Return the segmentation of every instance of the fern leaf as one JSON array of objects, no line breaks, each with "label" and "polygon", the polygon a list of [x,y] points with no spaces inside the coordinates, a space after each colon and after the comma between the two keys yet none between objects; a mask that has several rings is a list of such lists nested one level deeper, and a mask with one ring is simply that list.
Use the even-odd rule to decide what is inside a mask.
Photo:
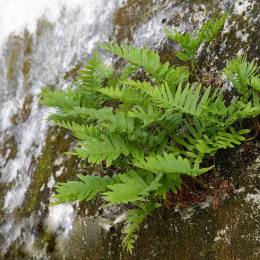
[{"label": "fern leaf", "polygon": [[101,141],[95,138],[91,140],[78,143],[84,148],[73,147],[77,151],[74,153],[68,153],[70,154],[77,155],[84,160],[84,159],[88,158],[88,162],[93,163],[99,163],[106,159],[107,159],[107,168],[112,164],[113,160],[116,160],[123,153],[126,157],[131,153],[135,157],[139,158],[139,157],[143,158],[143,151],[138,149],[138,147],[132,142],[128,140],[124,140],[119,134],[115,133],[111,133],[107,136],[105,135],[101,135]]},{"label": "fern leaf", "polygon": [[72,131],[75,137],[76,137],[82,140],[88,141],[92,139],[93,137],[96,138],[100,139],[102,134],[104,134],[104,132],[100,130],[97,129],[97,127],[92,125],[90,126],[81,125],[74,122],[71,122],[61,121],[59,122],[55,122],[55,126],[56,125],[63,127]]},{"label": "fern leaf", "polygon": [[254,83],[254,79],[253,78],[258,71],[259,71],[260,67],[257,67],[257,64],[255,64],[254,60],[249,64],[247,64],[247,57],[246,55],[240,58],[235,58],[229,62],[227,63],[227,67],[224,71],[223,74],[225,74],[231,81],[234,87],[237,89],[238,93],[244,96],[245,100],[248,100],[252,93],[252,90],[248,88],[248,83]]},{"label": "fern leaf", "polygon": [[229,12],[225,12],[227,13],[222,14],[221,18],[219,19],[216,18],[214,22],[214,20],[210,21],[209,25],[208,27],[206,23],[205,26],[207,28],[202,28],[203,40],[205,40],[207,42],[212,42],[220,29],[223,25],[229,14]]},{"label": "fern leaf", "polygon": [[136,240],[133,240],[139,236],[133,233],[143,221],[148,214],[152,211],[161,206],[161,204],[157,203],[155,199],[153,197],[149,196],[149,200],[144,203],[137,202],[134,204],[140,208],[141,209],[136,209],[127,211],[125,214],[131,216],[127,219],[126,223],[131,223],[131,225],[123,231],[127,234],[122,243],[123,245],[123,250],[126,246],[127,251],[131,253],[132,255],[133,244]]},{"label": "fern leaf", "polygon": [[118,174],[118,178],[119,178],[121,182],[120,183],[116,183],[112,185],[108,185],[107,187],[113,191],[110,191],[102,194],[104,199],[108,201],[110,201],[110,203],[106,205],[106,207],[110,205],[138,201],[145,201],[145,198],[142,196],[149,196],[150,192],[155,191],[162,185],[158,183],[161,177],[161,174],[158,175],[155,180],[148,185],[143,178],[140,177],[138,173],[133,170],[132,170],[127,173],[128,174],[121,175],[123,174]]},{"label": "fern leaf", "polygon": [[78,76],[77,78],[82,81],[78,82],[74,82],[74,85],[81,86],[81,89],[76,90],[84,95],[85,93],[86,98],[89,102],[88,103],[88,107],[92,107],[95,108],[100,102],[100,97],[96,94],[98,94],[97,90],[103,86],[104,79],[109,78],[111,77],[113,73],[113,69],[105,64],[103,62],[98,56],[97,49],[96,49],[92,60],[88,61],[88,65],[83,66],[84,69],[79,71],[79,73],[83,74],[83,76]]},{"label": "fern leaf", "polygon": [[80,94],[76,93],[71,88],[67,88],[67,93],[62,91],[58,89],[54,92],[51,90],[47,88],[43,88],[41,93],[37,95],[45,99],[43,100],[39,100],[39,103],[44,105],[62,109],[66,112],[70,112],[73,106],[80,106]]},{"label": "fern leaf", "polygon": [[161,64],[159,55],[152,50],[147,49],[145,45],[141,50],[139,50],[131,45],[130,44],[129,49],[128,49],[124,43],[120,49],[119,45],[115,42],[114,43],[114,47],[111,42],[107,45],[103,43],[99,44],[98,46],[107,50],[114,53],[120,57],[130,62],[131,65],[137,66],[141,66],[146,69],[146,70],[150,75],[151,78],[153,78],[159,83],[163,82],[165,75],[173,68],[169,68],[169,63]]},{"label": "fern leaf", "polygon": [[127,84],[130,84],[142,89],[149,95],[150,95],[153,100],[157,106],[162,107],[171,111],[176,111],[195,116],[199,117],[203,111],[202,108],[208,97],[210,92],[210,86],[206,91],[202,97],[200,103],[199,102],[200,95],[201,85],[199,85],[193,94],[194,86],[190,87],[188,83],[182,92],[182,87],[180,83],[174,96],[167,83],[165,85],[157,86],[153,88],[148,83],[142,85],[138,80],[137,84],[130,80],[129,80],[124,82]]},{"label": "fern leaf", "polygon": [[197,168],[195,164],[194,165],[190,164],[190,162],[187,158],[183,158],[180,156],[176,157],[172,154],[168,154],[164,152],[162,156],[156,155],[158,156],[153,156],[147,157],[144,159],[138,160],[134,160],[133,164],[138,167],[144,169],[148,170],[157,174],[162,173],[166,173],[169,178],[172,179],[179,179],[180,175],[181,174],[185,174],[193,176],[197,176],[210,170],[210,169],[215,166],[212,166],[208,168],[203,168],[201,169]]},{"label": "fern leaf", "polygon": [[106,190],[108,185],[113,183],[116,181],[110,178],[111,177],[105,176],[104,178],[97,176],[85,176],[78,174],[77,177],[83,181],[71,181],[67,183],[61,183],[57,186],[53,186],[57,189],[55,191],[59,193],[49,198],[54,201],[49,205],[53,206],[65,203],[71,203],[75,201],[81,201],[85,199],[90,200],[94,198],[99,193]]},{"label": "fern leaf", "polygon": [[149,111],[145,111],[141,106],[137,106],[137,107],[132,109],[132,111],[127,114],[131,117],[135,117],[140,119],[144,122],[143,127],[145,127],[153,122],[163,120],[165,116],[165,113],[164,116],[162,111],[161,111],[156,107],[154,107],[150,104],[148,104],[148,108],[146,109]]},{"label": "fern leaf", "polygon": [[202,43],[204,41],[210,42],[213,41],[220,28],[221,28],[230,12],[227,12],[221,16],[220,20],[216,19],[215,21],[212,20],[203,25],[201,31],[197,36],[197,32],[195,31],[193,36],[192,36],[188,33],[183,34],[178,32],[175,28],[174,31],[174,36],[166,27],[165,30],[167,35],[173,40],[178,42],[182,47],[187,54],[177,52],[176,55],[177,56],[184,61],[193,60],[194,60],[195,54],[199,47]]}]

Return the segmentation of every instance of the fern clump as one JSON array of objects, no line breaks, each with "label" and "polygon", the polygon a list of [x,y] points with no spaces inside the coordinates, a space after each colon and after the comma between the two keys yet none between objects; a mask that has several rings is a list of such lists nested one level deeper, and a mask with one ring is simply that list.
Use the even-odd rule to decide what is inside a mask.
[{"label": "fern clump", "polygon": [[[113,176],[108,174],[103,177],[97,176],[85,176],[78,174],[79,181],[71,181],[67,183],[61,183],[56,187],[57,195],[51,197],[51,205],[94,199],[99,194],[109,203],[105,206],[132,202],[137,208],[129,211],[125,214],[130,216],[126,222],[131,224],[125,231],[126,235],[123,244],[131,254],[136,237],[135,230],[150,212],[161,206],[161,202],[167,198],[169,192],[176,193],[182,188],[183,176],[188,176],[198,181],[197,177],[213,169],[215,164],[208,165],[204,162],[214,156],[219,149],[232,148],[245,140],[244,134],[249,133],[249,129],[238,129],[233,125],[237,120],[252,117],[257,128],[259,126],[256,116],[260,113],[259,101],[260,81],[259,68],[253,60],[249,65],[245,57],[232,59],[223,72],[230,80],[237,90],[238,96],[230,105],[226,104],[223,94],[223,90],[215,89],[201,85],[196,86],[189,83],[189,78],[195,76],[185,67],[179,67],[169,66],[169,62],[162,64],[159,55],[145,46],[141,50],[122,44],[121,48],[116,42],[107,44],[102,43],[98,46],[126,60],[128,64],[121,76],[116,77],[112,68],[106,65],[98,55],[96,50],[93,58],[80,72],[79,81],[75,82],[76,88],[69,88],[65,92],[58,90],[53,92],[45,87],[39,95],[42,99],[38,102],[44,105],[57,108],[57,112],[49,116],[48,120],[53,120],[55,125],[71,130],[77,139],[78,145],[72,154],[76,155],[91,164],[102,164],[105,168],[112,167],[114,172]],[[183,35],[174,30],[175,36],[166,28],[166,32],[169,37],[181,44],[186,53],[176,53],[178,57],[185,61],[191,61],[195,72],[195,53],[203,42],[212,42],[228,16],[227,12],[218,19],[207,22],[199,33],[195,32],[193,37],[189,34]],[[141,67],[145,74],[143,81],[134,80],[136,72]],[[109,106],[113,102],[119,105],[113,109]]]}]

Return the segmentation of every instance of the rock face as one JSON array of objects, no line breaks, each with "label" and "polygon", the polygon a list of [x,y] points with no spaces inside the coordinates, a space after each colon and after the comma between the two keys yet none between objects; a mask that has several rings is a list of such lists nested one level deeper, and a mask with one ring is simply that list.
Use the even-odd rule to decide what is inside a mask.
[{"label": "rock face", "polygon": [[[230,150],[219,151],[216,158],[217,174],[234,185],[235,193],[224,197],[221,211],[214,211],[210,197],[203,202],[189,208],[169,210],[165,207],[161,207],[147,218],[138,232],[139,237],[132,256],[121,249],[124,213],[128,206],[101,208],[106,203],[97,197],[92,203],[84,203],[53,208],[48,208],[48,197],[54,194],[53,186],[60,182],[76,179],[76,174],[80,172],[87,174],[94,173],[83,168],[83,164],[77,157],[62,154],[73,149],[73,137],[70,132],[53,126],[44,120],[52,110],[39,106],[36,94],[40,92],[40,88],[46,86],[52,89],[66,89],[77,76],[77,72],[93,55],[97,43],[115,40],[119,43],[130,43],[136,47],[147,45],[159,53],[163,62],[169,60],[171,64],[183,64],[173,53],[180,50],[179,46],[167,37],[164,31],[165,27],[191,33],[200,28],[208,20],[229,10],[230,14],[221,33],[217,35],[215,45],[215,63],[210,60],[210,45],[203,45],[196,58],[200,67],[210,71],[220,71],[230,59],[237,55],[247,53],[249,61],[256,59],[259,66],[260,48],[260,5],[258,0],[202,0],[120,1],[106,0],[84,1],[78,0],[73,4],[65,0],[63,6],[54,4],[48,9],[42,6],[42,13],[34,9],[35,17],[23,28],[14,28],[16,32],[2,30],[0,49],[1,60],[0,65],[0,108],[1,112],[0,123],[0,202],[1,206],[0,231],[1,259],[206,259],[260,259],[260,151],[259,138]],[[106,61],[114,63],[116,67],[120,67],[120,61],[114,59],[110,54],[100,50],[100,54]],[[8,19],[2,10],[0,24],[6,26]],[[226,92],[232,95],[232,90],[226,81]],[[30,17],[25,17],[19,22],[24,25]],[[246,122],[249,128],[251,122]],[[17,12],[24,10],[17,8]]]}]

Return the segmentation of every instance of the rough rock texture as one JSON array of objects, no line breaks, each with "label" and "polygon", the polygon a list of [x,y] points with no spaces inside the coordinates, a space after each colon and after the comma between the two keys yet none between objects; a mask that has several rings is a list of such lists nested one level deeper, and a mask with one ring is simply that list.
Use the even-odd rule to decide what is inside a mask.
[{"label": "rough rock texture", "polygon": [[[21,33],[12,34],[1,46],[0,81],[0,107],[1,111],[0,124],[0,206],[0,235],[1,259],[154,259],[260,259],[260,164],[260,140],[256,139],[233,149],[220,151],[216,157],[217,174],[232,183],[236,189],[233,194],[224,197],[222,211],[213,210],[211,198],[195,206],[182,209],[169,210],[165,207],[161,207],[147,218],[138,232],[139,237],[132,256],[122,251],[121,244],[123,238],[124,216],[127,206],[101,208],[106,203],[97,197],[93,202],[54,208],[47,207],[48,199],[54,192],[53,185],[75,179],[77,173],[94,174],[83,168],[83,163],[73,156],[64,155],[63,152],[72,150],[73,140],[71,133],[43,121],[51,111],[37,104],[38,97],[35,96],[43,86],[64,89],[76,78],[78,69],[93,55],[96,43],[110,40],[131,43],[138,48],[145,44],[158,51],[163,61],[169,60],[171,64],[184,64],[173,54],[181,48],[165,36],[164,27],[191,33],[209,19],[229,10],[230,14],[221,33],[217,35],[215,45],[216,60],[213,65],[210,55],[211,49],[207,43],[201,47],[196,58],[199,66],[207,71],[219,72],[231,58],[238,54],[247,53],[249,62],[255,58],[260,66],[260,5],[258,0],[195,0],[171,0],[153,1],[149,0],[107,1],[106,5],[101,1],[96,0],[88,3],[82,1],[70,8],[63,7],[56,20],[51,21],[45,16],[39,17],[35,30],[30,31],[26,29]],[[122,61],[113,58],[109,53],[99,51],[106,61],[113,62],[118,69]],[[225,82],[228,97],[232,94],[229,83]],[[103,173],[101,168],[94,171],[99,174]],[[245,123],[250,127],[250,122]]]}]

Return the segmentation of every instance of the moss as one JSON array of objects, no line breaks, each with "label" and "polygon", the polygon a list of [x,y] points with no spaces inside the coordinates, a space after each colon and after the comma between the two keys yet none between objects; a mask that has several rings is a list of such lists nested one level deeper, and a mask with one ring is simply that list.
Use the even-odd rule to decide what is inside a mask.
[{"label": "moss", "polygon": [[10,138],[5,141],[2,147],[1,152],[2,157],[5,157],[7,154],[7,158],[5,158],[5,164],[7,164],[7,162],[11,159],[15,158],[15,157],[17,153],[17,145],[15,141],[15,139],[12,135]]},{"label": "moss", "polygon": [[83,63],[78,63],[80,64],[75,65],[73,69],[65,73],[64,79],[67,80],[70,78],[75,79],[77,78],[75,77],[79,75],[78,70],[79,72],[79,70],[83,65]]},{"label": "moss", "polygon": [[[31,164],[36,164],[36,168],[34,172],[30,186],[26,195],[25,201],[22,207],[17,210],[17,215],[25,216],[29,216],[32,212],[40,209],[40,203],[48,204],[48,198],[50,194],[48,189],[46,189],[47,183],[50,177],[55,170],[58,170],[58,166],[54,165],[55,160],[64,152],[68,151],[70,144],[71,140],[71,136],[67,139],[65,139],[66,133],[69,132],[65,129],[61,129],[57,127],[53,127],[49,132],[46,138],[45,142],[45,146],[41,156],[38,160],[34,160]],[[67,180],[71,178],[71,176],[74,164],[76,161],[74,155],[69,159],[68,159],[64,165],[65,167],[64,173]],[[45,185],[44,189],[40,188]]]},{"label": "moss", "polygon": [[22,109],[20,110],[18,114],[14,114],[11,118],[12,123],[15,125],[16,125],[21,122],[25,122],[29,116],[31,112],[31,106],[33,98],[33,96],[29,95],[25,98]]},{"label": "moss", "polygon": [[39,40],[44,34],[49,32],[49,31],[53,29],[53,24],[46,20],[47,19],[42,18],[37,20],[36,38],[36,44],[38,44]]},{"label": "moss", "polygon": [[132,40],[132,34],[137,25],[149,19],[154,15],[160,10],[160,6],[164,6],[163,5],[165,1],[161,1],[157,6],[157,8],[154,8],[155,5],[153,1],[147,0],[128,0],[126,5],[122,7],[117,10],[114,16],[113,23],[114,27],[113,36],[117,39],[109,39],[111,40],[115,40],[119,43],[121,43],[128,39],[128,41]]},{"label": "moss", "polygon": [[11,53],[11,55],[8,62],[8,68],[6,76],[7,80],[12,80],[14,77],[16,65],[17,59],[18,61],[19,51],[17,49],[13,49]]}]

